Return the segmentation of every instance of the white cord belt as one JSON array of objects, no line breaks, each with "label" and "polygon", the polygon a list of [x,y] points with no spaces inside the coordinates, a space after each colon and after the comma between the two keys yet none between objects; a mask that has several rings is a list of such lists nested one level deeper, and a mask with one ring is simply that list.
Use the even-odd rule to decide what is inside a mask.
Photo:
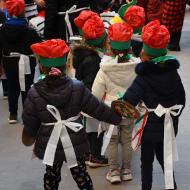
[{"label": "white cord belt", "polygon": [[66,128],[67,127],[73,131],[75,132],[79,132],[83,127],[83,125],[79,123],[73,122],[75,121],[81,116],[79,115],[75,116],[65,120],[61,120],[61,116],[58,109],[55,107],[51,105],[47,105],[47,109],[52,115],[56,120],[56,122],[52,123],[42,123],[42,125],[47,126],[53,126],[53,130],[47,145],[44,156],[43,161],[43,163],[48,165],[53,166],[55,154],[56,152],[57,146],[59,139],[61,140],[65,154],[66,159],[68,167],[69,169],[78,165],[77,162],[76,156],[71,140]]}]

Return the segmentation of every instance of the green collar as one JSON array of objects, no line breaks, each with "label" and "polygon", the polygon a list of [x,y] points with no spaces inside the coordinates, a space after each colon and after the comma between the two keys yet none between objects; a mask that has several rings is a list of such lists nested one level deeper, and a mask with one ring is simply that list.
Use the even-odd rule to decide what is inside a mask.
[{"label": "green collar", "polygon": [[176,59],[176,57],[172,55],[165,55],[167,56],[162,56],[152,59],[152,61],[154,61],[157,65],[157,63],[164,62],[171,59]]}]

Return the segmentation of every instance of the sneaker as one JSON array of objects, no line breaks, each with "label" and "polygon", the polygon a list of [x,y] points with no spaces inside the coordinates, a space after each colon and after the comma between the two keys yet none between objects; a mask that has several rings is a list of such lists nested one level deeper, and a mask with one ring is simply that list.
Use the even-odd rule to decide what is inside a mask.
[{"label": "sneaker", "polygon": [[110,169],[106,176],[106,179],[112,183],[120,183],[121,181],[120,173],[120,169],[112,169],[111,171]]},{"label": "sneaker", "polygon": [[128,181],[133,179],[131,172],[131,170],[129,169],[122,169],[121,173],[121,177],[123,181]]},{"label": "sneaker", "polygon": [[3,98],[3,100],[7,100],[8,98],[8,96],[4,95]]},{"label": "sneaker", "polygon": [[88,166],[93,168],[100,167],[108,166],[108,159],[102,156],[99,158],[97,158],[92,155],[91,154],[88,164]]},{"label": "sneaker", "polygon": [[10,114],[9,119],[8,120],[9,124],[16,124],[17,122],[17,115]]}]

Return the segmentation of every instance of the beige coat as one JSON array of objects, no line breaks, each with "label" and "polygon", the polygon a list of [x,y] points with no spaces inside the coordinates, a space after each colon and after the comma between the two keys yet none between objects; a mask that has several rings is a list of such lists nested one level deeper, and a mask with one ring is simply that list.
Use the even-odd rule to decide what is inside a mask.
[{"label": "beige coat", "polygon": [[103,100],[106,104],[110,106],[112,101],[117,99],[124,94],[135,78],[136,76],[135,71],[135,67],[139,60],[138,58],[132,57],[131,58],[128,62],[124,63],[118,63],[118,57],[114,58],[109,56],[104,56],[100,65],[100,69],[96,77],[92,88],[92,92],[98,99]]}]

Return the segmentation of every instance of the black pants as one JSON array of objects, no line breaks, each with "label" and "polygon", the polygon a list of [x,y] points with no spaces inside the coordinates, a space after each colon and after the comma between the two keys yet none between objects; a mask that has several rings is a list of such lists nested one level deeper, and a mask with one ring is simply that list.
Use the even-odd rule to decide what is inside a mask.
[{"label": "black pants", "polygon": [[35,70],[35,63],[31,63],[31,74],[29,75],[25,75],[25,83],[26,89],[25,93],[20,91],[19,76],[18,64],[12,63],[6,63],[8,64],[4,64],[4,67],[7,79],[8,89],[8,96],[9,110],[10,114],[17,115],[18,105],[18,100],[20,93],[21,92],[22,97],[22,100],[23,104],[27,95],[27,93],[33,83],[34,76]]},{"label": "black pants", "polygon": [[[93,186],[92,181],[86,169],[86,167],[85,162],[83,158],[79,158],[81,159],[78,159],[78,166],[70,169],[72,175],[80,190],[93,190]],[[58,190],[59,184],[59,183],[61,180],[61,170],[63,163],[64,162],[58,162],[54,164],[53,167],[49,166],[46,165],[46,172],[44,176],[44,190]]]},{"label": "black pants", "polygon": [[98,137],[98,133],[96,132],[89,132],[91,133],[87,133],[87,135],[90,147],[90,152],[94,157],[99,158],[101,157],[101,150],[103,142],[104,133],[102,132]]},{"label": "black pants", "polygon": [[[164,171],[164,165],[163,148],[163,142],[159,142],[157,143],[143,140],[141,144],[141,168],[142,186],[142,190],[151,190],[152,186],[152,179],[153,165],[154,157],[156,154],[156,157],[158,161],[161,166],[163,171]],[[174,179],[174,189],[176,190],[177,188],[175,180],[175,177]]]}]

